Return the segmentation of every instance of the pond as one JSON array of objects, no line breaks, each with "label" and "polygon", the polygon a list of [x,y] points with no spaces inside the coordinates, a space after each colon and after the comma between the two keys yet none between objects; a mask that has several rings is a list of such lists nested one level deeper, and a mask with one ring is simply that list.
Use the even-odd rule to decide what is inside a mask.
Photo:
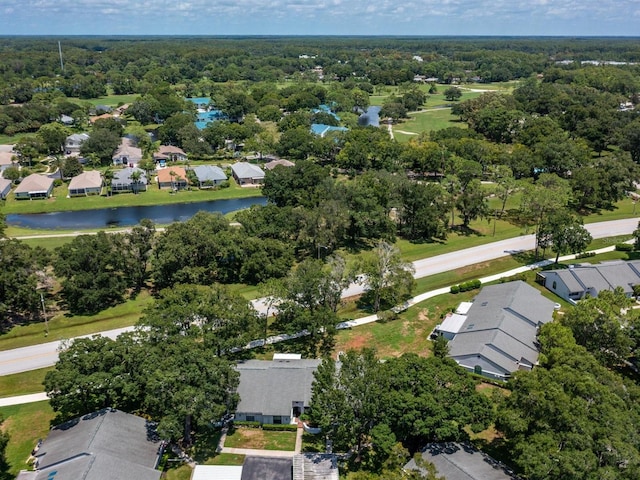
[{"label": "pond", "polygon": [[382,107],[378,106],[369,106],[366,111],[359,116],[358,121],[358,125],[363,126],[372,126],[379,127],[380,125],[379,113]]},{"label": "pond", "polygon": [[66,230],[97,229],[111,227],[126,227],[136,225],[143,219],[149,219],[158,224],[168,224],[189,219],[199,211],[218,212],[225,214],[230,212],[248,208],[254,205],[265,205],[267,201],[265,197],[251,197],[247,198],[205,201],[189,203],[149,206],[139,206],[77,211],[58,212],[42,214],[10,214],[6,216],[7,225],[39,229],[62,229]]}]

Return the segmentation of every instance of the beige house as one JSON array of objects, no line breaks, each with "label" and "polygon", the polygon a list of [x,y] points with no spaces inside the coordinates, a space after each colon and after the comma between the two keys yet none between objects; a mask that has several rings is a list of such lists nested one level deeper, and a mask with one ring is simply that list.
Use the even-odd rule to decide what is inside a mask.
[{"label": "beige house", "polygon": [[14,191],[14,195],[16,199],[45,199],[51,196],[53,189],[54,180],[45,175],[35,174],[31,174],[22,180],[22,181]]},{"label": "beige house", "polygon": [[11,151],[0,151],[0,173],[4,171],[7,168],[11,167],[14,163],[13,158],[15,154]]},{"label": "beige house", "polygon": [[72,178],[69,184],[68,191],[69,196],[80,196],[99,195],[102,191],[103,181],[100,172],[94,170],[92,171],[86,171]]},{"label": "beige house", "polygon": [[187,185],[187,174],[185,169],[181,167],[168,167],[158,170],[158,176],[157,174],[158,187],[160,188],[184,189]]},{"label": "beige house", "polygon": [[122,138],[121,143],[112,158],[114,165],[135,166],[142,160],[142,150],[134,145],[133,141],[127,138]]},{"label": "beige house", "polygon": [[163,161],[187,161],[187,154],[183,150],[178,147],[167,145],[161,145],[158,151],[153,156],[153,158],[156,163]]},{"label": "beige house", "polygon": [[4,200],[5,199],[6,199],[11,189],[11,181],[7,179],[0,177],[0,199]]}]

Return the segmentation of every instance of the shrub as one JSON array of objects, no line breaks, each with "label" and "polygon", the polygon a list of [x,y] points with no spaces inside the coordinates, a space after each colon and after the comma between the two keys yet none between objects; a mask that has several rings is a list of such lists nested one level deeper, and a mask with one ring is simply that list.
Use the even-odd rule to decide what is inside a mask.
[{"label": "shrub", "polygon": [[261,425],[260,422],[254,421],[234,421],[233,423],[234,427],[256,428],[260,428]]},{"label": "shrub", "polygon": [[615,245],[615,250],[618,251],[628,252],[633,251],[635,245],[623,243],[620,243]]},{"label": "shrub", "polygon": [[576,259],[579,259],[592,257],[596,255],[596,253],[594,252],[583,252],[576,255]]},{"label": "shrub", "polygon": [[297,424],[263,424],[262,429],[266,431],[296,431],[298,427]]},{"label": "shrub", "polygon": [[458,285],[452,285],[450,289],[450,291],[452,294],[456,294],[460,292],[460,289]]}]

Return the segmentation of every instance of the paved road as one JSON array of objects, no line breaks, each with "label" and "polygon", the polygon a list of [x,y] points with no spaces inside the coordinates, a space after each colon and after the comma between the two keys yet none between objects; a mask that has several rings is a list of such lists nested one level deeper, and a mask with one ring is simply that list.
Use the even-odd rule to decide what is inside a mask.
[{"label": "paved road", "polygon": [[[534,249],[534,235],[528,235],[514,238],[420,260],[413,263],[416,268],[416,278],[420,278],[478,263],[487,262],[517,252],[530,250]],[[61,342],[50,342],[48,343],[0,352],[0,376],[42,368],[54,365],[58,358],[58,349]],[[639,220],[634,218],[614,221],[590,224],[586,226],[594,238],[601,238],[629,234],[635,230]],[[343,298],[361,294],[364,290],[363,285],[353,284],[343,292]],[[257,310],[264,314],[267,308],[260,298],[251,302]],[[125,331],[130,331],[131,327],[101,333],[112,338]]]},{"label": "paved road", "polygon": [[[0,351],[0,376],[33,370],[52,366],[57,362],[59,349],[63,341],[55,341],[32,346],[19,348],[11,350]],[[120,334],[133,328],[128,327],[102,332],[100,334],[114,339]],[[87,338],[94,334],[82,336],[78,338]]]}]

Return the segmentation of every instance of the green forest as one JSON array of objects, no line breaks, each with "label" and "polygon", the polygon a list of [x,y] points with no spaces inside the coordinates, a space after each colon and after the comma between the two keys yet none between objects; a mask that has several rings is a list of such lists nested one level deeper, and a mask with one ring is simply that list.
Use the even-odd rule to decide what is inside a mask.
[{"label": "green forest", "polygon": [[[15,185],[30,173],[59,171],[58,189],[83,170],[99,169],[106,178],[113,173],[112,156],[124,134],[144,151],[140,165],[150,178],[156,167],[151,157],[161,144],[179,147],[190,156],[187,165],[247,160],[259,165],[278,157],[296,164],[267,171],[260,191],[268,202],[227,217],[201,212],[189,220],[160,228],[149,220],[122,233],[79,234],[53,249],[5,237],[0,244],[0,327],[4,336],[20,326],[42,323],[48,313],[90,317],[148,294],[152,297],[136,318],[141,330],[114,341],[100,338],[79,340],[62,353],[58,364],[43,383],[59,422],[108,406],[141,413],[158,421],[162,436],[191,449],[211,424],[237,405],[235,360],[268,354],[243,348],[248,342],[274,334],[307,331],[307,335],[287,343],[288,350],[324,360],[316,375],[310,419],[330,433],[335,450],[351,454],[342,473],[350,480],[407,478],[400,467],[428,441],[472,441],[529,480],[637,479],[640,474],[638,355],[640,323],[634,301],[617,291],[578,303],[539,331],[540,364],[530,372],[516,372],[506,384],[489,385],[446,358],[447,346],[424,338],[423,351],[383,359],[375,347],[346,351],[336,368],[336,324],[344,317],[342,291],[355,280],[366,289],[348,315],[378,313],[398,322],[395,307],[417,293],[407,245],[426,257],[455,238],[458,245],[510,229],[536,235],[534,258],[584,252],[593,240],[582,224],[588,216],[612,214],[640,183],[640,45],[635,38],[203,37],[4,37],[0,50],[0,143],[14,145],[12,163],[2,174]],[[278,306],[275,316],[260,317],[239,292],[244,288]],[[80,150],[85,163],[64,155],[66,137],[82,131],[90,135]],[[203,97],[220,118],[200,128],[193,97]],[[359,117],[371,106],[380,106],[380,126],[362,126]],[[16,214],[24,202],[9,196],[2,207]],[[123,115],[91,119],[115,107],[123,107]],[[316,124],[337,128],[321,136],[313,132]],[[134,206],[138,194],[121,194]],[[2,221],[0,235],[13,231]]]}]

